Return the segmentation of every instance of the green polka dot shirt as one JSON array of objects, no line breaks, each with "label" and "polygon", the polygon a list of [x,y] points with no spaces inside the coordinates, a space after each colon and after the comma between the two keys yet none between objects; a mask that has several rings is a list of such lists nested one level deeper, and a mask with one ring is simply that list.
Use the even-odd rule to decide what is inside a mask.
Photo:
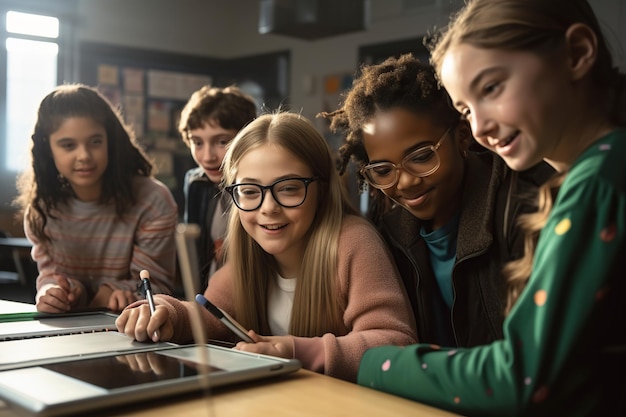
[{"label": "green polka dot shirt", "polygon": [[361,361],[358,379],[359,384],[426,403],[464,415],[490,416],[525,415],[534,416],[549,415],[553,416],[604,415],[603,410],[615,410],[619,405],[624,406],[626,349],[626,291],[624,282],[626,278],[626,130],[617,130],[602,138],[583,153],[573,165],[560,189],[546,225],[539,237],[532,273],[527,286],[504,323],[504,339],[485,346],[453,349],[421,344],[404,347],[386,346],[368,350]]}]

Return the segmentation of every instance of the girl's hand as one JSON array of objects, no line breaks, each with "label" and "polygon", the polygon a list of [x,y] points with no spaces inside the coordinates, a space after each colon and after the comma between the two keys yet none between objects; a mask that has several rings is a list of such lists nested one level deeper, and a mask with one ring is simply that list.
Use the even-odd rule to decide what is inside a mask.
[{"label": "girl's hand", "polygon": [[128,290],[118,289],[114,289],[106,285],[101,285],[91,302],[89,307],[98,308],[106,308],[114,312],[118,313],[124,309],[127,306],[138,299],[134,293]]},{"label": "girl's hand", "polygon": [[77,302],[82,294],[82,286],[75,283],[70,279],[62,275],[54,273],[53,276],[56,281],[56,284],[48,284],[39,289],[35,298],[37,311],[49,313],[62,313],[70,311]]},{"label": "girl's hand", "polygon": [[256,342],[254,343],[239,342],[234,348],[236,350],[263,354],[290,359],[292,359],[294,354],[293,338],[290,336],[261,336],[256,334],[253,330],[249,330],[248,335]]},{"label": "girl's hand", "polygon": [[127,308],[123,310],[116,320],[116,326],[118,331],[140,342],[144,342],[150,340],[154,342],[170,340],[173,336],[174,332],[173,324],[169,316],[169,312],[165,306],[157,305],[154,315],[151,315],[149,305],[146,303],[132,308]]},{"label": "girl's hand", "polygon": [[138,299],[135,293],[131,291],[127,290],[120,289],[116,289],[112,291],[109,297],[107,308],[112,311],[118,313],[124,309],[124,308]]}]

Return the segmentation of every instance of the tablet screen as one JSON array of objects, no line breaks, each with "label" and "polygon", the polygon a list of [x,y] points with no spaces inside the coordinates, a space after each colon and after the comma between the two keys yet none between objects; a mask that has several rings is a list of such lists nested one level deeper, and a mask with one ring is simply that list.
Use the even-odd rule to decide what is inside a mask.
[{"label": "tablet screen", "polygon": [[[109,390],[148,383],[197,376],[199,364],[190,361],[163,355],[156,352],[145,352],[141,353],[128,354],[60,363],[45,365],[41,367]],[[209,372],[223,371],[222,369],[212,366],[207,366]]]}]

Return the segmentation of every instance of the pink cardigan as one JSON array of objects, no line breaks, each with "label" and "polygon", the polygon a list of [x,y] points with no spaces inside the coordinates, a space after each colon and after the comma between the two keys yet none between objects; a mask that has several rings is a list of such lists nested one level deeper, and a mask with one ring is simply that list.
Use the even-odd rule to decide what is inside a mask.
[{"label": "pink cardigan", "polygon": [[[339,240],[338,261],[341,305],[346,306],[342,313],[341,334],[327,333],[320,337],[293,337],[294,347],[294,357],[300,360],[304,368],[355,382],[360,360],[366,349],[383,345],[408,345],[417,341],[414,319],[409,302],[391,257],[375,229],[364,219],[351,215],[344,220]],[[231,269],[228,263],[212,276],[204,295],[210,301],[234,317],[232,301]],[[180,343],[190,342],[192,338],[189,316],[190,304],[168,296],[157,295],[156,302],[167,306],[174,325],[174,333],[172,341]],[[205,310],[201,308],[209,339],[232,340],[232,335],[228,329]]]}]

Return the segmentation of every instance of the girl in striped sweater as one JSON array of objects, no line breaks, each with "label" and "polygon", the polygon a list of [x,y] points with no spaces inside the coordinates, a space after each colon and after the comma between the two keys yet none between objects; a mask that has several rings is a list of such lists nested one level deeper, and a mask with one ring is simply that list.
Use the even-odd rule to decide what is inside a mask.
[{"label": "girl in striped sweater", "polygon": [[18,179],[19,196],[17,200],[22,209],[26,237],[33,243],[32,256],[38,267],[36,303],[38,311],[58,313],[85,308],[106,308],[117,312],[139,297],[137,293],[138,274],[141,269],[150,269],[154,292],[171,293],[175,271],[174,231],[177,221],[177,206],[169,190],[160,182],[152,177],[153,165],[136,143],[133,134],[124,124],[120,115],[105,98],[94,89],[83,85],[64,85],[58,87],[43,99],[40,105],[32,139],[32,167]]}]

